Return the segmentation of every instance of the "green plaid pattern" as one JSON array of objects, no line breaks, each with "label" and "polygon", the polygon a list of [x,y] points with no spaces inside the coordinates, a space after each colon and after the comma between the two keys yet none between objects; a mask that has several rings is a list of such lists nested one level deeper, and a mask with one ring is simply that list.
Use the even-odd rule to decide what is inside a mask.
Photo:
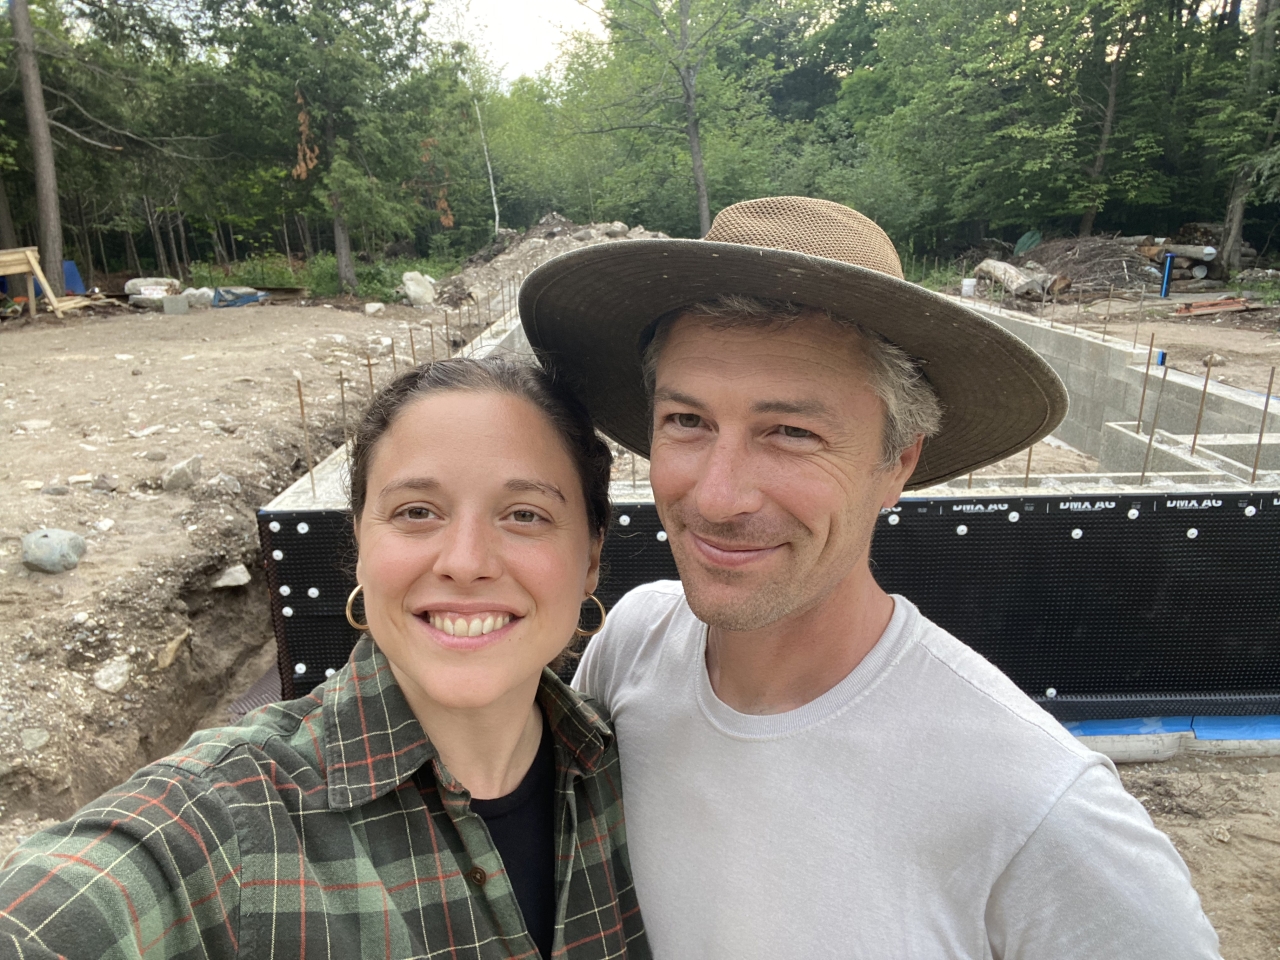
[{"label": "green plaid pattern", "polygon": [[[443,766],[396,684],[386,659],[367,638],[357,645],[347,666],[307,697],[259,709],[235,726],[196,733],[180,751],[149,766],[60,825],[32,837],[11,855],[0,874],[0,956],[95,958],[277,957],[282,958],[414,957],[471,960],[539,957],[484,821],[470,810],[468,794]],[[553,729],[558,782],[556,841],[558,901],[553,957],[571,960],[649,959],[627,857],[617,752],[606,720],[547,670],[537,694]]]}]

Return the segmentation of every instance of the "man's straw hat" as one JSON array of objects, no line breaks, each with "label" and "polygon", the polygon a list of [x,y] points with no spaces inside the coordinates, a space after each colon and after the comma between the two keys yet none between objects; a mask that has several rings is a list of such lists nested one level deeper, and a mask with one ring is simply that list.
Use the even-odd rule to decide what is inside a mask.
[{"label": "man's straw hat", "polygon": [[680,307],[729,293],[788,301],[827,310],[882,335],[916,359],[945,408],[941,432],[927,442],[908,488],[924,487],[959,476],[1023,450],[1052,431],[1067,413],[1067,393],[1054,371],[1023,341],[974,311],[903,280],[900,261],[889,238],[872,220],[839,203],[800,197],[773,197],[737,203],[720,212],[704,240],[656,239],[588,246],[548,261],[528,275],[520,291],[519,310],[527,336],[543,365],[564,377],[590,409],[601,431],[642,457],[649,455],[650,419],[640,360],[656,319]]}]

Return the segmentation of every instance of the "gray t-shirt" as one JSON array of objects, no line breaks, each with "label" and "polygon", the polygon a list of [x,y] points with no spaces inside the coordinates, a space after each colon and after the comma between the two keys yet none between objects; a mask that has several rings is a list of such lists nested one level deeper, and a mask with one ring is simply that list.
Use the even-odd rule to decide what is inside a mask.
[{"label": "gray t-shirt", "polygon": [[859,666],[823,696],[794,711],[766,716],[741,715],[714,696],[705,667],[706,626],[692,615],[678,581],[641,586],[619,602],[584,656],[573,685],[610,709],[619,737],[629,847],[640,903],[656,960],[1013,958],[1052,960],[1115,958],[1218,958],[1217,939],[1177,852],[1136,800],[1125,792],[1109,760],[1086,749],[985,659],[925,618],[901,596],[886,632]]}]

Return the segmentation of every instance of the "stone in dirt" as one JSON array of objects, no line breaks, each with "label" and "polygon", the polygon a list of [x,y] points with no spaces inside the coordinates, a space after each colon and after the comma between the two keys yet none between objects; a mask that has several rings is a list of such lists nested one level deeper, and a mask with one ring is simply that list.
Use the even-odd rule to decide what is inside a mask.
[{"label": "stone in dirt", "polygon": [[588,241],[594,238],[595,234],[591,228],[587,227],[576,231],[571,234],[572,239],[582,242]]},{"label": "stone in dirt", "polygon": [[83,537],[71,531],[53,528],[38,530],[22,538],[22,559],[24,566],[31,570],[55,574],[74,569],[86,552],[87,546]]},{"label": "stone in dirt", "polygon": [[411,305],[421,307],[434,303],[436,293],[434,280],[430,277],[424,275],[417,271],[409,271],[402,274],[402,284],[406,295]]},{"label": "stone in dirt", "polygon": [[1227,358],[1215,352],[1211,352],[1202,358],[1201,364],[1207,367],[1211,362],[1214,368],[1223,366],[1228,362]]},{"label": "stone in dirt", "polygon": [[163,451],[147,451],[144,455],[145,459],[155,462],[164,462],[167,458],[167,453]]},{"label": "stone in dirt", "polygon": [[368,315],[375,315],[385,310],[385,304],[378,302],[371,302],[364,305],[364,312]]},{"label": "stone in dirt", "polygon": [[219,472],[216,476],[204,482],[208,489],[222,491],[231,494],[238,494],[242,492],[242,486],[237,478],[224,472]]},{"label": "stone in dirt", "polygon": [[121,655],[110,660],[106,663],[93,674],[93,682],[96,687],[104,692],[114,694],[122,690],[127,683],[131,672],[131,664],[127,656]]},{"label": "stone in dirt", "polygon": [[47,429],[52,425],[50,420],[36,419],[29,419],[17,423],[16,427],[27,432],[32,432]]},{"label": "stone in dirt", "polygon": [[43,728],[26,728],[21,731],[20,737],[23,749],[27,751],[34,751],[38,750],[46,744],[50,738],[49,732]]},{"label": "stone in dirt", "polygon": [[99,474],[93,481],[91,485],[91,489],[100,491],[113,492],[118,488],[119,483],[118,478],[112,475],[104,474]]},{"label": "stone in dirt", "polygon": [[244,564],[237,564],[222,571],[210,585],[212,589],[224,589],[238,587],[246,585],[251,581],[251,574]]},{"label": "stone in dirt", "polygon": [[626,224],[619,221],[615,221],[607,225],[604,230],[604,236],[611,238],[618,238],[626,236],[629,232],[629,228]]},{"label": "stone in dirt", "polygon": [[41,493],[53,496],[67,496],[70,492],[70,488],[64,485],[58,484],[49,484],[41,488]]},{"label": "stone in dirt", "polygon": [[102,518],[93,524],[93,526],[98,532],[105,533],[111,530],[115,526],[115,521],[110,518]]},{"label": "stone in dirt", "polygon": [[200,474],[203,459],[203,455],[195,455],[172,465],[163,472],[161,478],[161,488],[166,491],[172,491],[189,488],[194,485]]}]

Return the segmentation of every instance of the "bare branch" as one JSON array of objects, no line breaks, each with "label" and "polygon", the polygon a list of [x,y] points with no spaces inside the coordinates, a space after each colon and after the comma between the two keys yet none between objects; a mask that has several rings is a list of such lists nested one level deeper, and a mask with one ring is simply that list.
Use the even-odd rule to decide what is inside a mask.
[{"label": "bare branch", "polygon": [[119,152],[123,150],[122,146],[109,145],[96,141],[57,121],[50,118],[48,121],[51,126],[56,127],[89,144],[106,150]]}]

